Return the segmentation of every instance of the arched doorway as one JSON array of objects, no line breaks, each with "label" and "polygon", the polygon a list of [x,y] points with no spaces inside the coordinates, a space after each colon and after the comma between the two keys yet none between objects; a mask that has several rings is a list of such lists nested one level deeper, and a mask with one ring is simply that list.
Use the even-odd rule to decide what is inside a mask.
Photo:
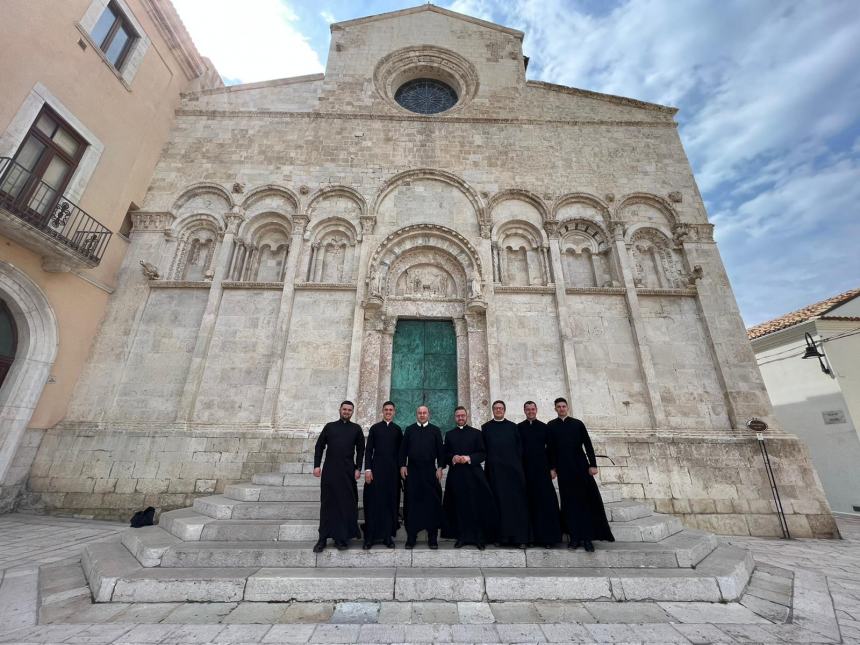
[{"label": "arched doorway", "polygon": [[12,314],[4,300],[0,299],[0,387],[2,387],[6,377],[10,370],[15,357],[18,342],[17,333],[17,328]]}]

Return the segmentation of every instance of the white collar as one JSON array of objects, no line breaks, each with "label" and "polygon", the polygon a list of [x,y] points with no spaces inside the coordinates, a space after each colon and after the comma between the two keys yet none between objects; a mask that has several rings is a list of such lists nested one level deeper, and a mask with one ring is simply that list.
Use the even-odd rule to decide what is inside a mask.
[{"label": "white collar", "polygon": [[417,422],[417,424],[418,426],[423,428],[428,426],[429,424],[429,422],[426,422],[422,424],[421,422]]}]

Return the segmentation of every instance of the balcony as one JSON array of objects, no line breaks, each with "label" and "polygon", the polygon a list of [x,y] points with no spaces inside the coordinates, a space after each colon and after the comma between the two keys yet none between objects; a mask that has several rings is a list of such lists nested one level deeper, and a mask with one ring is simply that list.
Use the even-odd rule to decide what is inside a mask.
[{"label": "balcony", "polygon": [[33,251],[43,256],[43,269],[50,271],[62,271],[95,267],[100,263],[111,236],[112,232],[63,195],[12,159],[0,157],[0,234],[13,239]]}]

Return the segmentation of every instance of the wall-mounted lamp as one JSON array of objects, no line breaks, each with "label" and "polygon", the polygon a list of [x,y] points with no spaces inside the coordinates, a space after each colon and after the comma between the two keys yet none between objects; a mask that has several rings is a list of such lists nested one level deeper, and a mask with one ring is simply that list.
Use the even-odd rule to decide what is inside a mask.
[{"label": "wall-mounted lamp", "polygon": [[805,333],[806,347],[805,353],[802,357],[803,359],[818,358],[822,372],[829,375],[831,372],[830,368],[824,363],[825,354],[818,349],[810,333]]}]

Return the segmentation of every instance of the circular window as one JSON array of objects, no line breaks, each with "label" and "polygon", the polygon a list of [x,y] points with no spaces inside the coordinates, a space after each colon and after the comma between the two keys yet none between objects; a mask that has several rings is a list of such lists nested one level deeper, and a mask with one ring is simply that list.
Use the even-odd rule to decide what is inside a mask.
[{"label": "circular window", "polygon": [[398,88],[394,97],[396,102],[403,107],[413,112],[423,114],[435,114],[446,111],[454,106],[458,100],[457,92],[448,85],[435,79],[421,78],[409,81]]}]

